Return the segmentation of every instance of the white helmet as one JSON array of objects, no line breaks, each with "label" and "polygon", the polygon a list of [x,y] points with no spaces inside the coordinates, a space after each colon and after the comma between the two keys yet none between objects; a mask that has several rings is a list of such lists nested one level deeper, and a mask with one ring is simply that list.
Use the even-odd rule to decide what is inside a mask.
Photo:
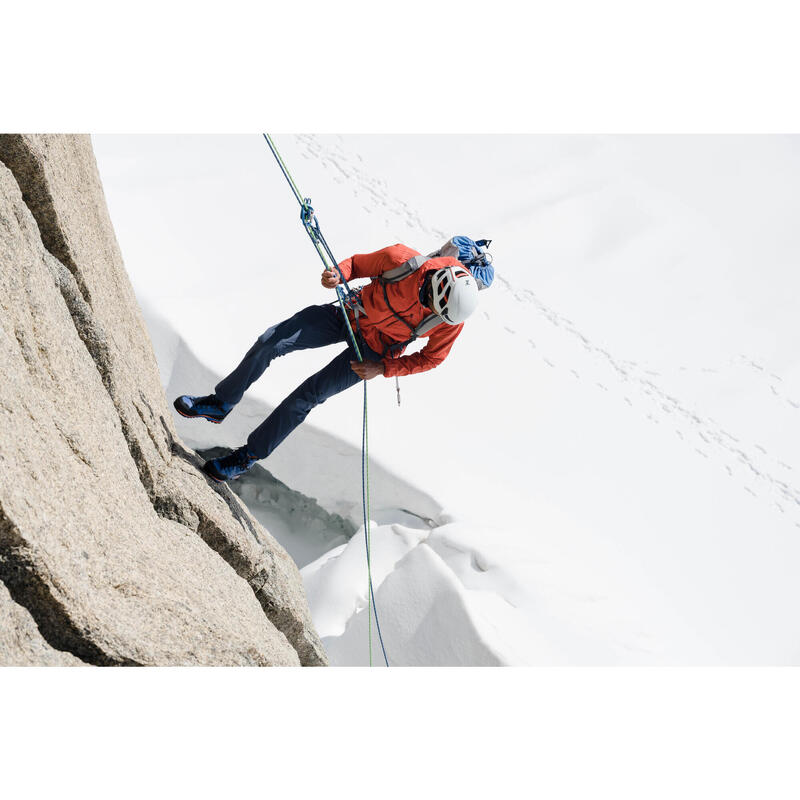
[{"label": "white helmet", "polygon": [[478,305],[478,287],[477,282],[470,272],[461,266],[449,266],[438,270],[433,275],[431,281],[432,300],[434,309],[448,324],[456,325],[465,321]]}]

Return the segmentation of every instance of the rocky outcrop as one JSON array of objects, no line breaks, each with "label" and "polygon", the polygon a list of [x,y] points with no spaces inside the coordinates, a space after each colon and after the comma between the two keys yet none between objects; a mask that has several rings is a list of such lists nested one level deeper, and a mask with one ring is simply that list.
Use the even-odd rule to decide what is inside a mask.
[{"label": "rocky outcrop", "polygon": [[0,583],[0,666],[64,666],[81,665],[81,661],[69,653],[58,650],[49,645],[40,632],[33,617],[24,607],[15,603],[4,585]]},{"label": "rocky outcrop", "polygon": [[225,486],[214,486],[197,468],[201,460],[178,440],[168,413],[152,348],[115,240],[88,137],[1,135],[0,140],[0,392],[0,610],[0,620],[9,620],[15,635],[0,636],[0,662],[53,663],[52,657],[98,664],[325,664],[326,656],[311,623],[301,579],[293,561]]}]

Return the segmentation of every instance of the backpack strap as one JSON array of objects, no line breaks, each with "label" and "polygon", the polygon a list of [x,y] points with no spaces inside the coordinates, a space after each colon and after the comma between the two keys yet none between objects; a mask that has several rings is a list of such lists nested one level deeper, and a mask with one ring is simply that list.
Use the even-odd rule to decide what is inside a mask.
[{"label": "backpack strap", "polygon": [[419,325],[413,331],[415,339],[426,334],[444,321],[438,314],[433,313],[423,319]]},{"label": "backpack strap", "polygon": [[421,268],[424,263],[430,260],[430,256],[418,255],[408,260],[402,264],[383,273],[378,278],[381,283],[395,283],[400,281],[407,277]]},{"label": "backpack strap", "polygon": [[433,313],[423,319],[419,325],[412,329],[409,325],[411,336],[406,341],[392,344],[384,347],[383,356],[394,353],[404,348],[415,341],[419,337],[428,333],[444,321],[439,315]]},{"label": "backpack strap", "polygon": [[[390,354],[402,349],[417,339],[418,337],[426,334],[444,321],[438,314],[432,313],[423,319],[415,328],[406,320],[394,310],[389,301],[386,283],[382,283],[385,301],[388,308],[394,317],[404,324],[409,330],[410,334],[410,338],[403,342],[395,343],[384,347],[383,356]],[[421,256],[416,258],[426,258]]]}]

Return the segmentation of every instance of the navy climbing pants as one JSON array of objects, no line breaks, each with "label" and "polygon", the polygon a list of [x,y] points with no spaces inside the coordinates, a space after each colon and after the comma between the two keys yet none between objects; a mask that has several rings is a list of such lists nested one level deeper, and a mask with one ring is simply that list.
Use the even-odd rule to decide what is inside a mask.
[{"label": "navy climbing pants", "polygon": [[[309,307],[264,332],[253,345],[233,372],[216,385],[215,394],[220,401],[234,405],[240,401],[247,388],[262,375],[274,358],[299,350],[321,347],[340,342],[346,342],[348,347],[318,372],[307,379],[284,399],[264,421],[248,436],[247,448],[260,459],[267,457],[306,417],[313,408],[330,397],[356,384],[361,380],[351,368],[350,362],[358,360],[352,345],[341,310],[336,303]],[[359,341],[363,358],[371,360],[382,360],[380,356]]]}]

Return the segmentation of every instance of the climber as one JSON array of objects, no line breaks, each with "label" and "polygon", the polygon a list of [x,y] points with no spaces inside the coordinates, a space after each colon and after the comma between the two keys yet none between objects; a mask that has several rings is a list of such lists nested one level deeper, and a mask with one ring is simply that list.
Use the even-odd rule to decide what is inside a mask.
[{"label": "climber", "polygon": [[[360,381],[383,375],[387,377],[407,375],[435,368],[446,358],[464,323],[477,306],[479,286],[476,278],[457,258],[450,256],[423,257],[416,251],[400,243],[369,254],[354,255],[338,265],[342,279],[373,278],[349,300],[347,313],[364,361],[358,361],[340,307],[335,303],[308,307],[262,333],[233,372],[217,384],[212,395],[197,397],[182,395],[173,404],[180,415],[221,423],[242,397],[247,388],[261,376],[274,358],[295,351],[344,342],[349,346],[323,368],[290,393],[248,437],[247,443],[228,455],[208,461],[202,469],[217,482],[237,478],[259,460],[267,457],[305,418],[312,408]],[[322,271],[321,284],[332,290],[340,283],[340,276],[333,270]],[[402,354],[408,344],[422,336],[428,340],[422,349],[410,355]]]}]

